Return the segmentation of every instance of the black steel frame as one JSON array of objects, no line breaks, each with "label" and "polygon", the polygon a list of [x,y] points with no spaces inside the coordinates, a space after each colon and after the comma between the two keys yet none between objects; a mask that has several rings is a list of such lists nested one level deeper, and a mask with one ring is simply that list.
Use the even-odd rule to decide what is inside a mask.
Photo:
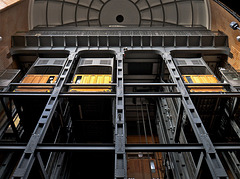
[{"label": "black steel frame", "polygon": [[[213,144],[190,97],[204,97],[208,96],[222,98],[232,97],[239,98],[240,92],[218,93],[208,93],[190,94],[187,90],[188,84],[184,84],[169,52],[160,53],[164,50],[164,42],[159,46],[151,46],[151,50],[158,50],[166,65],[172,79],[174,83],[124,83],[124,70],[123,66],[124,60],[124,50],[120,47],[111,47],[108,41],[106,45],[108,49],[113,49],[116,53],[115,59],[117,63],[116,74],[116,83],[111,84],[116,90],[110,93],[67,93],[61,91],[63,87],[70,86],[85,86],[67,83],[67,79],[72,69],[74,60],[76,60],[78,52],[72,52],[69,56],[66,64],[60,74],[60,78],[55,85],[48,85],[53,87],[52,93],[36,93],[14,92],[0,92],[1,100],[9,97],[13,98],[22,97],[47,96],[49,99],[32,135],[27,144],[0,144],[0,151],[19,151],[23,152],[22,156],[14,173],[12,178],[27,178],[30,172],[34,162],[37,158],[43,174],[45,178],[50,177],[46,171],[42,161],[40,153],[43,151],[55,151],[59,152],[72,151],[109,151],[115,153],[115,169],[114,176],[116,179],[127,178],[127,166],[126,153],[140,151],[178,153],[171,156],[174,160],[182,160],[182,155],[178,152],[186,152],[197,151],[202,152],[198,163],[196,177],[198,174],[203,160],[206,160],[208,166],[213,178],[227,178],[227,174],[218,156],[218,151],[231,151],[240,149],[240,144]],[[98,145],[94,144],[90,145],[70,144],[43,144],[42,142],[57,106],[62,98],[77,98],[80,97],[109,97],[115,100],[114,139],[114,144],[104,145]],[[171,136],[172,140],[167,144],[161,144],[153,145],[149,144],[143,145],[134,145],[126,144],[125,108],[124,103],[125,98],[132,98],[134,97],[151,97],[158,99],[159,103],[163,103],[168,98],[176,98],[181,101],[178,113],[177,124],[176,129],[171,129],[167,135]],[[178,144],[182,125],[183,111],[185,111],[193,129],[198,142],[197,144]],[[150,86],[175,87],[178,92],[134,93],[125,93],[124,88],[131,86]],[[27,45],[26,35],[25,38],[25,47],[21,46],[15,47],[16,53],[22,50],[32,50]],[[203,46],[199,43],[203,50],[215,49],[215,38],[212,38],[212,47]],[[5,105],[5,110],[11,124],[12,122],[12,115]],[[91,45],[88,35],[87,46],[83,49],[91,49]],[[142,46],[136,46],[134,50],[144,50]],[[221,47],[221,50],[226,48],[227,43],[224,42]],[[175,35],[173,42],[174,47],[177,43],[177,39]],[[121,46],[121,36],[116,46]],[[186,44],[189,44],[190,37],[186,37]],[[19,86],[19,83],[13,83],[9,86]],[[229,86],[231,84],[218,84],[213,85]],[[33,84],[20,84],[23,86],[33,86]],[[133,48],[133,39],[131,36],[131,45]],[[150,41],[156,37],[149,36]],[[111,86],[108,84],[102,84],[101,86]],[[141,45],[144,39],[141,35]],[[193,84],[200,87],[203,84]],[[36,84],[36,86],[41,86],[44,84]],[[204,84],[204,86],[209,85],[213,84]],[[52,39],[52,36],[47,38]],[[165,110],[163,107],[161,110]],[[166,128],[170,127],[166,125]]]}]

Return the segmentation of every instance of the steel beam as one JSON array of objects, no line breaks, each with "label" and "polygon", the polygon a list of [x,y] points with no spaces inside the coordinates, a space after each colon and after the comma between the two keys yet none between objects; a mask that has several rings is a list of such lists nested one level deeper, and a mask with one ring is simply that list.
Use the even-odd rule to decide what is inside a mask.
[{"label": "steel beam", "polygon": [[[167,100],[166,98],[159,98],[157,105],[158,109],[158,113],[161,123],[162,127],[165,133],[164,135],[166,136],[166,140],[164,144],[175,144],[174,137],[175,126],[173,122],[173,119],[171,115],[170,110],[168,107]],[[186,170],[186,167],[185,162],[183,158],[183,155],[180,150],[178,153],[173,153],[170,151],[165,151],[169,153],[168,154],[166,159],[169,163],[169,168],[172,169],[173,176],[176,178],[179,178],[179,176],[183,176],[183,178],[190,178],[189,174]],[[161,137],[163,136],[159,136],[159,138]]]},{"label": "steel beam", "polygon": [[54,86],[57,84],[53,83],[10,83],[10,86]]},{"label": "steel beam", "polygon": [[79,84],[65,83],[64,86],[94,86],[98,87],[105,86],[114,86],[118,85],[116,83],[106,84],[102,84],[104,83],[100,84],[102,83],[96,84]]},{"label": "steel beam", "polygon": [[162,55],[174,83],[177,83],[178,88],[180,91],[182,95],[182,103],[188,117],[191,125],[193,129],[195,135],[199,143],[203,145],[206,155],[205,154],[205,159],[209,168],[210,171],[213,178],[228,178],[227,174],[221,162],[214,146],[202,122],[201,118],[200,118],[196,109],[187,91],[184,83],[181,78],[170,54],[168,53],[163,53]]},{"label": "steel beam", "polygon": [[117,65],[117,72],[116,70],[117,78],[116,97],[115,122],[115,134],[114,132],[115,140],[115,165],[114,178],[117,179],[127,178],[127,164],[125,146],[126,140],[125,127],[125,123],[124,102],[124,94],[123,67],[123,54],[122,52],[118,52],[116,57]]},{"label": "steel beam", "polygon": [[14,153],[10,153],[3,156],[6,158],[2,161],[0,169],[0,179],[2,179],[9,178],[10,174],[9,170],[10,171],[13,167],[12,165],[13,163]]},{"label": "steel beam", "polygon": [[41,157],[40,153],[37,153],[37,157],[40,167],[42,174],[43,175],[45,179],[49,179],[49,177],[45,169],[45,167]]},{"label": "steel beam", "polygon": [[195,174],[195,178],[199,178],[199,174],[202,163],[202,162],[204,158],[204,154],[205,153],[201,152],[198,162],[197,167]]},{"label": "steel beam", "polygon": [[165,92],[161,93],[160,92],[158,93],[149,93],[145,92],[147,93],[125,93],[124,96],[127,97],[166,97],[171,98],[173,97],[180,98],[182,97],[181,93],[176,92],[174,93],[175,92],[169,93],[167,92],[163,93]]},{"label": "steel beam", "polygon": [[202,92],[203,93],[190,93],[189,96],[192,97],[212,97],[223,98],[236,97],[240,97],[240,93],[239,92],[235,92],[234,94],[234,92],[218,93],[210,92],[206,93]]},{"label": "steel beam", "polygon": [[[20,141],[19,140],[18,130],[17,130],[13,120],[13,116],[14,117],[12,112],[11,105],[10,106],[10,110],[8,107],[5,103],[4,99],[2,98],[1,97],[1,102],[7,117],[9,122],[10,122],[11,127],[16,138],[16,141]],[[11,104],[11,100],[10,98],[10,102]]]},{"label": "steel beam", "polygon": [[173,83],[124,83],[124,86],[177,86],[177,84]]},{"label": "steel beam", "polygon": [[240,164],[239,160],[234,152],[226,151],[228,152],[222,152],[222,155],[226,162],[234,178],[240,178]]},{"label": "steel beam", "polygon": [[[138,152],[140,151],[147,152],[191,152],[192,150],[197,151],[204,151],[205,150],[203,144],[196,143],[193,143],[189,144],[125,144],[125,151],[128,152]],[[39,143],[36,148],[37,153],[38,152],[49,151],[57,152],[76,151],[82,152],[80,151],[105,151],[114,152],[115,148],[115,144],[91,144],[69,143],[55,143],[57,144],[51,143]],[[27,147],[27,143],[23,143],[15,144],[6,143],[0,145],[0,151],[23,151]],[[219,151],[235,151],[240,150],[240,143],[235,144],[223,143],[214,143],[213,145],[216,150]]]},{"label": "steel beam", "polygon": [[68,98],[73,97],[73,98],[80,97],[116,97],[116,94],[114,93],[96,93],[92,92],[94,93],[63,93],[59,94],[59,97],[70,97]]},{"label": "steel beam", "polygon": [[73,62],[75,58],[76,54],[72,53],[73,54],[70,54],[67,60],[66,64],[60,73],[59,78],[54,88],[42,114],[37,124],[29,141],[19,162],[18,165],[15,170],[12,179],[17,178],[15,179],[23,178],[27,178],[31,170],[33,164],[35,160],[35,153],[38,143],[42,142],[47,131],[49,125],[51,121],[53,115],[58,104],[58,96],[60,92],[63,85],[71,71]]},{"label": "steel beam", "polygon": [[185,83],[185,86],[205,86],[203,87],[208,86],[206,87],[210,86],[208,87],[215,86],[230,86],[230,84],[228,83]]},{"label": "steel beam", "polygon": [[180,103],[180,106],[177,117],[177,122],[176,129],[174,135],[174,140],[177,144],[179,141],[179,139],[182,125],[183,117],[183,113],[184,109],[182,103]]},{"label": "steel beam", "polygon": [[0,92],[0,97],[50,97],[51,95],[51,93],[39,93],[23,92]]}]

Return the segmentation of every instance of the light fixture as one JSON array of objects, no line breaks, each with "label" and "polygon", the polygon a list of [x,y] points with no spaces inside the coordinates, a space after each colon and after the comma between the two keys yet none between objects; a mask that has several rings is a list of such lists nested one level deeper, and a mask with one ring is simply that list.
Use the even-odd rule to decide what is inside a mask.
[{"label": "light fixture", "polygon": [[233,21],[233,22],[230,23],[230,27],[234,30],[238,30],[236,29],[240,30],[239,25],[238,23]]},{"label": "light fixture", "polygon": [[237,41],[240,42],[240,36],[237,36]]},{"label": "light fixture", "polygon": [[139,158],[142,158],[143,157],[143,153],[141,152],[139,152],[138,155]]},{"label": "light fixture", "polygon": [[[233,21],[233,22],[230,23],[230,27],[234,30],[240,30],[239,25],[238,23]],[[237,36],[236,38],[239,43],[240,41],[240,36]]]}]

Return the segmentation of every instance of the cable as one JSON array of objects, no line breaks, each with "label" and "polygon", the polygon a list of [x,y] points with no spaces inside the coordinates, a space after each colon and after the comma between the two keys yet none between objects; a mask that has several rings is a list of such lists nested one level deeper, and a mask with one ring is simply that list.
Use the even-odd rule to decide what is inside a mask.
[{"label": "cable", "polygon": [[[148,119],[150,131],[152,140],[152,143],[155,144],[155,142],[152,129],[151,120],[149,111],[148,104],[146,104],[146,107]],[[157,170],[159,178],[160,178],[160,174],[159,169],[160,169],[158,164],[156,152],[153,152],[154,154],[155,159],[157,168]]]},{"label": "cable", "polygon": [[140,123],[139,114],[138,110],[137,101],[136,102],[137,116],[137,124],[138,130],[139,142],[142,143],[141,140],[141,134]]},{"label": "cable", "polygon": [[153,135],[152,127],[151,124],[149,111],[148,106],[148,104],[146,104],[146,108],[148,117],[149,126],[152,140],[153,143],[155,143]]},{"label": "cable", "polygon": [[[138,130],[139,142],[142,143],[141,139],[141,135],[140,124],[139,113],[137,104],[137,100],[136,99],[136,103],[137,115],[137,124]],[[142,162],[140,163],[141,165],[141,169],[143,177],[144,177],[144,170]],[[141,159],[140,160],[141,162]]]},{"label": "cable", "polygon": [[[146,144],[148,144],[147,134],[146,129],[144,116],[143,109],[142,99],[140,97],[141,107],[142,116],[143,124],[144,132]],[[150,162],[150,156],[148,151],[147,153],[148,157],[149,167],[150,171],[151,179],[154,178],[152,176],[152,172]]]}]

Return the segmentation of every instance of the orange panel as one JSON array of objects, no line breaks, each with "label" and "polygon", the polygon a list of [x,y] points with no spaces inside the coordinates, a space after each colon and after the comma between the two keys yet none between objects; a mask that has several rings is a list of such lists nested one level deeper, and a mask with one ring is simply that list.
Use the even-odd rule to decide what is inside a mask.
[{"label": "orange panel", "polygon": [[[72,83],[75,84],[110,84],[112,83],[112,79],[111,75],[97,74],[99,75],[89,74],[83,74],[85,75],[77,74],[79,75],[75,75]],[[111,92],[111,86],[79,86],[75,87],[71,87],[69,91],[72,92]]]},{"label": "orange panel", "polygon": [[[215,76],[211,75],[182,75],[183,79],[185,83],[219,83],[219,82]],[[188,86],[188,87],[190,90],[190,92],[226,92],[226,90],[222,87],[224,86]]]},{"label": "orange panel", "polygon": [[[55,83],[58,77],[58,75],[37,75],[29,74],[31,75],[26,75],[26,76],[22,81],[21,83],[31,83],[35,84],[40,83],[47,83],[45,84],[51,83]],[[51,91],[53,87],[51,86],[19,86],[14,90],[17,92],[51,92]]]}]

